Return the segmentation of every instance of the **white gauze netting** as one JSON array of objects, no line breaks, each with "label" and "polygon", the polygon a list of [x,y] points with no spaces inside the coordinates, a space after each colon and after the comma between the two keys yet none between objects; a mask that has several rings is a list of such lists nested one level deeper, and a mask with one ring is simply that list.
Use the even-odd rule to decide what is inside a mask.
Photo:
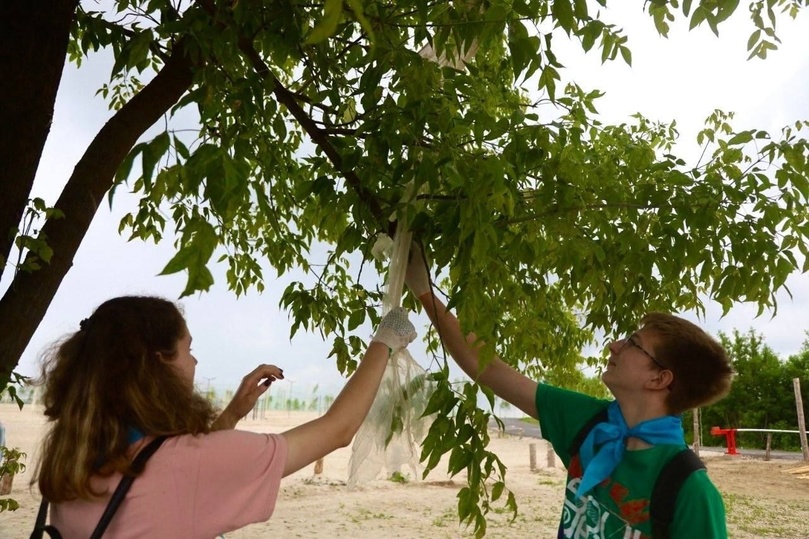
[{"label": "white gauze netting", "polygon": [[[409,470],[412,479],[420,479],[421,473],[420,458],[420,445],[427,433],[432,421],[430,417],[422,417],[432,392],[432,387],[425,370],[416,362],[405,348],[394,353],[389,361],[377,394],[369,413],[354,439],[349,465],[348,487],[376,479],[384,467],[387,478],[398,472],[404,475]],[[394,240],[386,291],[383,301],[383,316],[390,310],[400,305],[412,234],[403,230],[400,224]]]},{"label": "white gauze netting", "polygon": [[[428,432],[433,418],[422,416],[432,393],[432,387],[424,369],[416,363],[406,349],[401,349],[390,358],[377,395],[369,413],[354,440],[349,466],[348,487],[375,479],[384,467],[389,477],[407,466],[416,480],[420,478],[420,444]],[[382,315],[400,305],[411,241],[411,235],[399,221],[394,242]],[[476,36],[470,43],[462,42],[459,47],[448,55],[445,51],[439,56],[431,45],[426,45],[418,52],[422,57],[436,62],[443,67],[464,70],[478,50],[478,40]],[[467,2],[467,7],[474,10],[474,2]]]}]

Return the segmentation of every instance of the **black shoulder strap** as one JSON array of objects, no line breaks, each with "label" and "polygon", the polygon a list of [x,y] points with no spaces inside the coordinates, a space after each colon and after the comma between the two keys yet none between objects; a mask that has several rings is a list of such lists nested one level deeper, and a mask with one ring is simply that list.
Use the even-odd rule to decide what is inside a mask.
[{"label": "black shoulder strap", "polygon": [[571,458],[579,453],[580,448],[589,433],[597,424],[608,421],[608,415],[607,408],[604,408],[588,420],[575,436],[569,448],[568,452]]},{"label": "black shoulder strap", "polygon": [[[135,479],[135,475],[125,475],[117,486],[100,520],[92,534],[90,539],[99,539],[108,527],[112,518],[120,505]],[[43,497],[37,517],[35,527],[30,537],[32,539],[41,539],[46,531],[51,539],[62,539],[59,531],[51,525],[46,525],[49,502]],[[161,436],[152,440],[144,449],[139,452],[133,461],[131,468],[134,473],[139,474],[143,469],[146,462],[166,440],[167,436]]]},{"label": "black shoulder strap", "polygon": [[663,468],[658,476],[652,491],[650,506],[650,515],[652,522],[652,538],[657,539],[669,539],[669,526],[673,520],[677,497],[682,486],[687,478],[695,471],[705,469],[705,465],[691,449],[684,449],[672,458]]},{"label": "black shoulder strap", "polygon": [[[135,479],[135,475],[125,475],[122,479],[112,496],[100,520],[89,539],[100,539],[131,486]],[[166,440],[166,436],[160,436],[151,441],[144,449],[139,452],[132,463],[131,469],[135,474],[140,473],[143,469],[147,460],[151,457],[162,444]]]},{"label": "black shoulder strap", "polygon": [[49,504],[48,500],[43,497],[40,506],[35,523],[35,527],[30,536],[30,539],[42,539],[46,532],[51,539],[62,539],[62,536],[56,528],[50,525],[46,525],[45,523],[47,519]]}]

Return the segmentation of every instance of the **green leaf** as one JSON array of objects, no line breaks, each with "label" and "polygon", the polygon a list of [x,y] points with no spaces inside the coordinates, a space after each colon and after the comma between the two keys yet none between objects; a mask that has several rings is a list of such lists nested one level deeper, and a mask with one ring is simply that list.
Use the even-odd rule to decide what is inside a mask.
[{"label": "green leaf", "polygon": [[706,8],[700,6],[695,9],[690,21],[689,30],[693,30],[695,28],[704,21],[709,14]]},{"label": "green leaf", "polygon": [[185,270],[196,261],[198,255],[196,253],[194,248],[189,246],[189,247],[182,248],[173,256],[160,273],[160,275],[167,275],[179,272]]},{"label": "green leaf", "polygon": [[570,0],[553,0],[551,11],[557,25],[563,29],[568,35],[576,29],[573,7]]},{"label": "green leaf", "polygon": [[169,146],[169,137],[168,132],[164,131],[151,140],[149,143],[144,146],[141,154],[142,160],[142,168],[141,173],[145,183],[151,186],[151,180],[158,162],[166,152]]},{"label": "green leaf", "polygon": [[365,319],[365,311],[359,309],[352,312],[349,317],[347,327],[349,331],[353,331],[363,323]]},{"label": "green leaf", "polygon": [[515,13],[523,17],[532,17],[537,14],[530,8],[525,0],[514,0],[512,3],[512,8]]},{"label": "green leaf", "polygon": [[201,290],[208,290],[213,283],[213,276],[206,266],[219,242],[216,232],[210,224],[197,218],[187,224],[180,241],[181,247],[160,273],[161,276],[185,270],[188,275],[186,287],[180,297],[184,297]]},{"label": "green leaf", "polygon": [[491,499],[495,501],[499,500],[505,488],[505,483],[501,481],[494,483],[492,488]]},{"label": "green leaf", "polygon": [[326,40],[335,33],[341,19],[343,10],[343,5],[342,0],[325,0],[324,7],[324,14],[322,19],[313,29],[306,38],[305,44],[309,45],[319,43]]},{"label": "green leaf", "polygon": [[692,3],[692,0],[683,0],[683,13],[687,18],[689,15]]},{"label": "green leaf", "polygon": [[472,515],[475,505],[471,489],[468,487],[463,487],[459,492],[457,496],[458,500],[458,511],[459,521],[463,523]]},{"label": "green leaf", "polygon": [[351,8],[355,17],[360,24],[362,28],[367,34],[369,39],[372,44],[376,41],[374,29],[370,22],[364,14],[364,9],[362,0],[347,0],[347,2]]},{"label": "green leaf", "polygon": [[745,131],[736,134],[728,140],[728,145],[742,145],[747,143],[753,140],[753,130]]},{"label": "green leaf", "polygon": [[759,28],[758,30],[754,31],[750,36],[747,43],[747,49],[748,51],[752,51],[754,47],[759,40],[760,39],[761,31]]},{"label": "green leaf", "polygon": [[621,55],[627,65],[631,66],[632,64],[632,59],[631,52],[629,48],[625,46],[620,46],[619,49]]},{"label": "green leaf", "polygon": [[152,33],[150,30],[146,30],[139,33],[133,38],[129,46],[129,55],[127,63],[127,67],[131,68],[136,67],[141,71],[146,67],[147,63],[146,62],[153,39]]}]

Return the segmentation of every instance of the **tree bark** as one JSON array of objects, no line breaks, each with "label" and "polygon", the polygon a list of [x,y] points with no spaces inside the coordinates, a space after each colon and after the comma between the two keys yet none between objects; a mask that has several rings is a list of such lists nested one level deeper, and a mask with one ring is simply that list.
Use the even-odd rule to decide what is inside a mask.
[{"label": "tree bark", "polygon": [[0,5],[0,187],[2,191],[0,198],[0,277],[8,266],[7,262],[19,224],[28,201],[41,156],[51,125],[57,91],[60,83],[70,36],[70,30],[79,0],[1,0]]},{"label": "tree bark", "polygon": [[184,41],[180,41],[163,67],[153,80],[116,113],[98,133],[76,166],[55,207],[63,212],[65,218],[48,220],[40,232],[54,252],[51,262],[38,271],[18,273],[0,302],[0,388],[4,386],[48,308],[64,277],[72,265],[74,257],[105,194],[113,184],[114,176],[121,163],[141,135],[176,103],[192,84],[191,61],[185,53]]}]

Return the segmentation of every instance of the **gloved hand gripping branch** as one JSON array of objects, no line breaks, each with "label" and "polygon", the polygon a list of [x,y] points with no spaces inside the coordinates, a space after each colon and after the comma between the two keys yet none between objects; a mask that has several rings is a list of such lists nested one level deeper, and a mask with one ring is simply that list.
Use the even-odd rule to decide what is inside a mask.
[{"label": "gloved hand gripping branch", "polygon": [[372,342],[380,342],[388,346],[391,350],[395,351],[404,348],[416,338],[417,334],[413,325],[408,318],[408,311],[402,307],[398,307],[388,312],[383,318],[375,334],[372,339]]}]

